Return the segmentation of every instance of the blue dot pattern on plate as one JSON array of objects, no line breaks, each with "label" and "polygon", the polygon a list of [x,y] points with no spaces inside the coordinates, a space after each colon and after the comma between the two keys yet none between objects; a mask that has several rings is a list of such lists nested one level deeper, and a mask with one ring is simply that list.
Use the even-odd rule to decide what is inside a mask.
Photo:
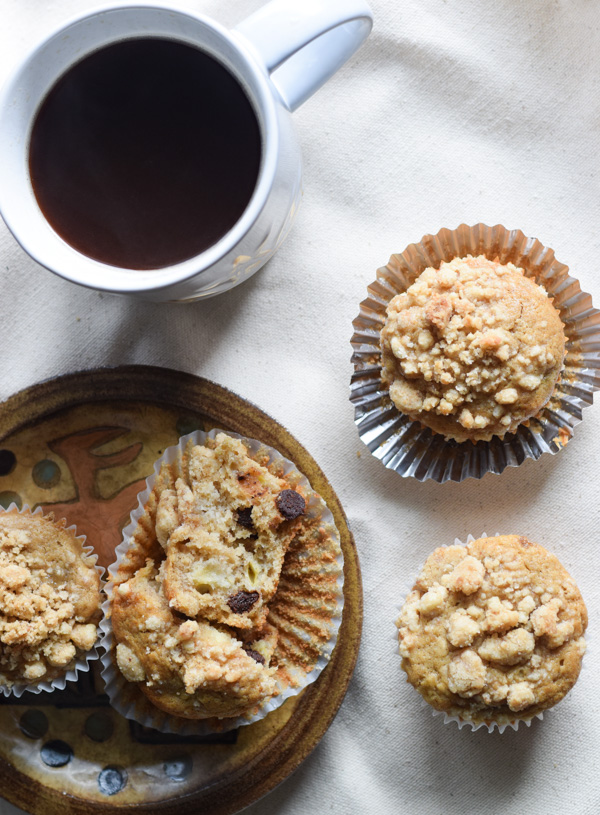
[{"label": "blue dot pattern on plate", "polygon": [[121,791],[125,786],[127,782],[127,773],[123,769],[112,766],[108,766],[101,771],[98,776],[98,787],[103,794],[111,796]]},{"label": "blue dot pattern on plate", "polygon": [[168,761],[164,763],[163,768],[166,775],[173,781],[182,782],[191,774],[193,763],[192,758],[188,756],[181,756]]},{"label": "blue dot pattern on plate", "polygon": [[14,469],[16,465],[16,458],[15,454],[11,451],[7,449],[2,449],[0,452],[0,476],[4,476],[10,474]]},{"label": "blue dot pattern on plate", "polygon": [[103,742],[108,740],[113,735],[114,727],[112,720],[108,715],[102,712],[96,712],[87,717],[84,727],[84,732],[89,738],[96,742]]},{"label": "blue dot pattern on plate", "polygon": [[73,752],[70,746],[65,742],[61,740],[53,740],[44,744],[41,749],[41,756],[42,760],[47,766],[56,768],[64,766],[70,762],[73,756]]},{"label": "blue dot pattern on plate", "polygon": [[48,721],[47,716],[41,711],[33,709],[24,712],[20,718],[19,725],[21,732],[28,738],[35,740],[43,737],[46,733],[48,729]]},{"label": "blue dot pattern on plate", "polygon": [[60,467],[53,461],[49,459],[45,459],[36,463],[32,471],[32,476],[33,480],[37,486],[43,489],[50,489],[58,484],[61,478],[61,474]]}]

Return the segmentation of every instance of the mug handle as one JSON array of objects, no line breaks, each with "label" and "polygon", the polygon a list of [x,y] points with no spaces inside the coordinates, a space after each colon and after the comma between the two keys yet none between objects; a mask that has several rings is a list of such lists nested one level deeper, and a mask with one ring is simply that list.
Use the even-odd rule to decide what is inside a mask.
[{"label": "mug handle", "polygon": [[373,15],[365,0],[273,0],[233,28],[233,32],[245,40],[260,63],[268,73],[287,107],[292,111],[296,109],[327,81],[350,57],[366,39],[372,28]]}]

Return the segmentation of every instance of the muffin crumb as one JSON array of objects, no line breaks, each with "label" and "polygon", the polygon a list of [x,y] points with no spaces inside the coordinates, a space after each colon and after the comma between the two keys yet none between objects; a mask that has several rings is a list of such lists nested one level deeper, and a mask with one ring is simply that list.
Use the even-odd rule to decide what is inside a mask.
[{"label": "muffin crumb", "polygon": [[303,529],[306,503],[301,493],[259,461],[250,456],[242,441],[221,433],[205,444],[188,447],[186,472],[176,479],[173,489],[161,491],[156,514],[156,537],[166,553],[163,580],[165,594],[172,608],[191,618],[199,617],[243,629],[260,628],[266,619],[268,603],[275,593],[285,554],[291,541]]},{"label": "muffin crumb", "polygon": [[300,687],[313,672],[331,636],[331,618],[338,606],[340,565],[338,533],[326,515],[326,505],[296,470],[267,450],[220,432],[199,444],[189,443],[176,459],[163,461],[149,492],[125,557],[120,561],[112,594],[111,615],[116,662],[124,680],[139,686],[125,691],[151,712],[151,705],[170,715],[190,719],[222,719],[256,714],[267,700],[289,688]]}]

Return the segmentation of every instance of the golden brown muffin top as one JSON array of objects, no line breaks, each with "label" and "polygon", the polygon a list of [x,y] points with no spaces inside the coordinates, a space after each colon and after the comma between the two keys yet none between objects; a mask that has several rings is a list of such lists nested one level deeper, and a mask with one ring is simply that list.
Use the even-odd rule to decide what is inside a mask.
[{"label": "golden brown muffin top", "polygon": [[65,521],[54,522],[53,518],[13,511],[0,513],[0,683],[7,685],[51,680],[73,667],[78,654],[90,650],[97,640],[97,624],[101,616],[100,578],[95,568],[95,559],[83,551],[82,545],[73,532],[65,528]]},{"label": "golden brown muffin top", "polygon": [[584,632],[587,625],[587,612],[579,590],[557,558],[542,547],[521,536],[506,535],[475,540],[467,544],[436,549],[428,558],[397,620],[399,649],[408,680],[434,708],[477,723],[495,721],[501,724],[520,718],[527,719],[559,702],[576,682],[585,650]]},{"label": "golden brown muffin top", "polygon": [[550,397],[562,368],[565,340],[562,322],[546,291],[511,263],[504,265],[483,257],[466,256],[441,265],[439,269],[427,268],[405,292],[394,297],[388,305],[386,322],[381,332],[382,378],[394,403],[399,410],[445,436],[459,441],[487,439],[515,431],[519,424],[537,413]]}]

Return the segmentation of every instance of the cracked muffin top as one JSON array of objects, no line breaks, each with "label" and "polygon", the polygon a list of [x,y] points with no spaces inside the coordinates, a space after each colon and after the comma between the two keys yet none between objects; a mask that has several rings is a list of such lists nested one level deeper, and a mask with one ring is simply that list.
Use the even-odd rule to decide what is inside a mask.
[{"label": "cracked muffin top", "polygon": [[428,558],[397,619],[399,650],[408,680],[434,708],[476,723],[508,723],[518,719],[528,719],[559,702],[577,681],[585,648],[584,634],[587,624],[586,608],[577,586],[557,558],[542,547],[521,536],[508,535],[474,540],[467,544],[436,549]]},{"label": "cracked muffin top", "polygon": [[427,268],[405,292],[395,296],[388,305],[386,322],[381,332],[382,380],[398,410],[448,438],[459,442],[485,440],[515,431],[520,423],[535,415],[550,398],[562,367],[565,350],[564,325],[546,290],[512,264],[502,265],[483,256],[469,256],[442,263],[439,269]]},{"label": "cracked muffin top", "polygon": [[73,667],[77,659],[94,646],[97,638],[97,625],[101,616],[100,578],[95,568],[96,558],[84,552],[81,541],[66,526],[65,521],[55,522],[52,516],[15,511],[0,512],[0,685],[11,686],[19,683],[32,684],[55,679]]}]

